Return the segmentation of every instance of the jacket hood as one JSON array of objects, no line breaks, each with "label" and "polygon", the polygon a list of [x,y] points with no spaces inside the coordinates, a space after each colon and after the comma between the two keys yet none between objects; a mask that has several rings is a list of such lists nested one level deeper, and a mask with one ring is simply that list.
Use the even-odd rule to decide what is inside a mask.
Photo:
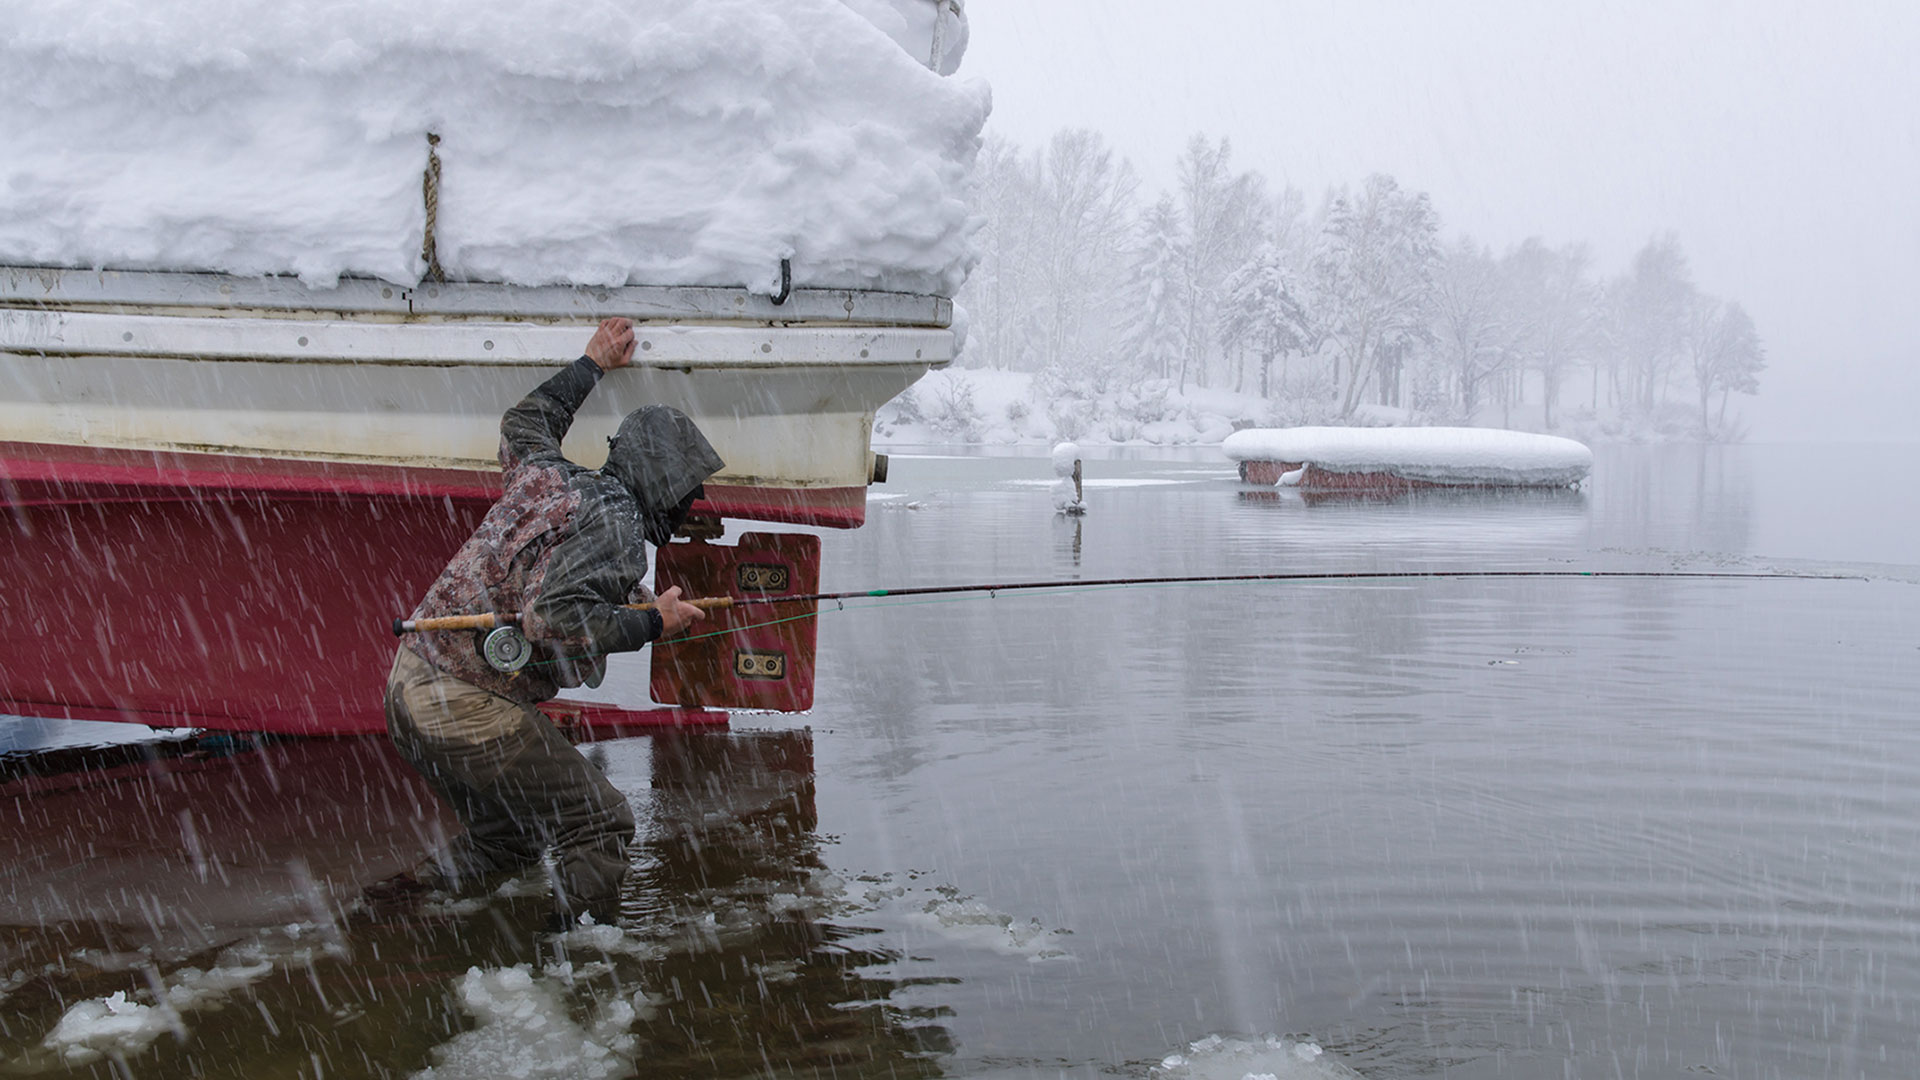
[{"label": "jacket hood", "polygon": [[634,495],[653,543],[664,543],[655,537],[657,524],[668,523],[667,535],[680,524],[675,515],[684,516],[687,498],[725,464],[692,420],[674,407],[655,405],[636,410],[626,416],[610,443],[609,456],[600,472],[617,480]]}]

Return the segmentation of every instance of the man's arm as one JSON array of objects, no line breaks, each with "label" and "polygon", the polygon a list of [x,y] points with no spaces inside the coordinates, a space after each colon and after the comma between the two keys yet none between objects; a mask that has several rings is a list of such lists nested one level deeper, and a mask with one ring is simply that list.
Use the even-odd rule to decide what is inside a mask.
[{"label": "man's arm", "polygon": [[560,444],[579,409],[603,373],[630,364],[635,345],[631,322],[623,318],[605,319],[592,337],[583,356],[533,390],[502,417],[501,465],[508,467],[542,456],[560,456]]},{"label": "man's arm", "polygon": [[576,534],[556,546],[548,556],[542,586],[529,598],[523,628],[530,637],[552,642],[570,651],[601,654],[636,650],[657,639],[676,634],[702,618],[705,612],[681,601],[681,590],[676,585],[654,599],[655,610],[639,611],[610,602],[608,598],[630,594],[631,585],[644,571],[644,563],[633,555],[638,545],[621,544],[619,536]]},{"label": "man's arm", "polygon": [[629,544],[621,534],[600,529],[582,529],[558,543],[545,557],[538,587],[527,598],[523,628],[529,637],[549,642],[569,653],[611,653],[635,650],[664,634],[663,613],[656,611],[636,611],[619,605],[612,598],[626,596],[632,583],[644,575],[645,565],[636,543]]}]

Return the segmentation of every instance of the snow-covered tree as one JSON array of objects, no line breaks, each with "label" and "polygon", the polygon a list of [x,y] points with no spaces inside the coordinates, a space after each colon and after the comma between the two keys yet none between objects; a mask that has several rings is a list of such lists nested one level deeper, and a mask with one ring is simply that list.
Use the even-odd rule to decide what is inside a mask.
[{"label": "snow-covered tree", "polygon": [[1332,198],[1313,265],[1314,315],[1337,352],[1346,373],[1339,412],[1351,416],[1369,383],[1378,375],[1383,405],[1397,402],[1400,367],[1415,346],[1431,339],[1429,319],[1438,261],[1438,220],[1425,193],[1404,193],[1390,176],[1370,176],[1357,196],[1341,191]]},{"label": "snow-covered tree", "polygon": [[1297,274],[1304,271],[1312,259],[1318,232],[1317,223],[1308,216],[1305,194],[1299,189],[1288,184],[1271,200],[1268,211],[1267,242],[1279,251],[1286,265]]},{"label": "snow-covered tree", "polygon": [[1597,291],[1587,272],[1591,257],[1584,245],[1573,244],[1554,249],[1531,237],[1509,253],[1503,261],[1510,312],[1514,321],[1512,336],[1518,361],[1541,376],[1545,427],[1552,429],[1564,377],[1577,363],[1593,354]]},{"label": "snow-covered tree", "polygon": [[1464,236],[1445,252],[1435,279],[1434,304],[1436,344],[1456,390],[1461,419],[1471,420],[1480,402],[1483,381],[1506,366],[1511,358],[1512,317],[1500,268],[1490,251]]},{"label": "snow-covered tree", "polygon": [[1213,350],[1221,283],[1259,243],[1267,208],[1263,179],[1254,173],[1233,174],[1231,146],[1227,138],[1213,144],[1205,135],[1195,134],[1178,162],[1177,198],[1186,237],[1182,278],[1185,348],[1180,359],[1178,386],[1183,393],[1190,373],[1206,383],[1206,367]]},{"label": "snow-covered tree", "polygon": [[965,356],[972,365],[1000,369],[1019,367],[1033,335],[1032,217],[1035,204],[1028,154],[1005,139],[989,135],[976,161],[971,198],[984,223],[975,238],[980,257],[956,300],[967,309],[972,319]]},{"label": "snow-covered tree", "polygon": [[1259,391],[1263,398],[1271,397],[1271,368],[1273,360],[1299,350],[1308,340],[1307,317],[1293,273],[1281,249],[1270,243],[1264,245],[1224,282],[1226,298],[1220,317],[1217,335],[1224,348],[1249,348],[1261,359]]},{"label": "snow-covered tree", "polygon": [[[1035,372],[1035,392],[1058,428],[1114,433],[1116,416],[1137,427],[1156,421],[1194,383],[1208,387],[1223,371],[1235,390],[1251,386],[1255,360],[1261,396],[1309,394],[1287,416],[1351,415],[1365,399],[1468,417],[1491,400],[1510,403],[1541,387],[1546,427],[1563,421],[1562,388],[1578,365],[1591,364],[1596,412],[1603,396],[1623,412],[1652,415],[1692,377],[1703,435],[1723,438],[1730,395],[1755,392],[1766,354],[1745,310],[1699,296],[1676,237],[1656,236],[1615,278],[1598,282],[1586,247],[1527,239],[1500,257],[1465,237],[1441,247],[1438,218],[1427,197],[1378,174],[1355,189],[1335,188],[1311,214],[1297,188],[1270,195],[1262,176],[1234,169],[1230,142],[1196,135],[1176,162],[1175,184],[1151,203],[1139,206],[1134,171],[1094,132],[1068,129],[1033,151],[990,135],[979,156],[973,195],[982,219],[977,266],[957,299],[972,315],[965,364]],[[1660,425],[1671,434],[1683,429],[1669,415]]]},{"label": "snow-covered tree", "polygon": [[1187,300],[1187,235],[1172,195],[1164,193],[1141,217],[1127,289],[1127,313],[1121,328],[1120,353],[1123,361],[1136,376],[1151,374],[1166,379],[1187,348],[1186,322]]},{"label": "snow-covered tree", "polygon": [[1031,240],[1036,250],[1033,299],[1039,314],[1041,366],[1075,374],[1109,352],[1118,293],[1126,275],[1125,253],[1137,180],[1129,163],[1117,159],[1099,134],[1083,129],[1061,131],[1052,138],[1037,170]]},{"label": "snow-covered tree", "polygon": [[[1609,286],[1607,318],[1611,343],[1612,377],[1615,399],[1630,402],[1643,413],[1652,412],[1683,349],[1695,291],[1686,259],[1674,234],[1668,233],[1649,242],[1636,254],[1631,268]],[[1622,367],[1630,385],[1621,389]]]},{"label": "snow-covered tree", "polygon": [[[1765,367],[1765,351],[1752,320],[1740,304],[1702,296],[1695,305],[1689,321],[1687,348],[1701,408],[1701,433],[1709,439],[1726,437],[1725,412],[1730,393],[1758,394],[1758,375]],[[1708,413],[1714,393],[1721,395],[1717,418]]]},{"label": "snow-covered tree", "polygon": [[981,258],[958,299],[974,318],[968,348],[969,358],[979,366],[1028,370],[1060,368],[1074,377],[1091,358],[1109,353],[1118,304],[1116,296],[1127,274],[1126,260],[1137,180],[1129,163],[1117,158],[1098,134],[1081,129],[1057,132],[1043,152],[1027,152],[994,137],[987,140],[976,169],[975,200],[987,221],[978,238]]}]

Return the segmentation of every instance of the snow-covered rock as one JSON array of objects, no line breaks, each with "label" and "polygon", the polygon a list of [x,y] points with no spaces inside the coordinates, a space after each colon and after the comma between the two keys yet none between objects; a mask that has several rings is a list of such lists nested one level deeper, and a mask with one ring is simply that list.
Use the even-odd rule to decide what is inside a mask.
[{"label": "snow-covered rock", "polygon": [[[427,134],[439,135],[438,260],[451,277],[519,283],[718,285],[776,290],[781,259],[791,258],[795,285],[954,293],[974,259],[964,190],[991,102],[986,84],[930,71],[935,6],[922,0],[528,0],[508,5],[429,0],[403,6],[362,0],[0,0],[0,264],[297,274],[313,286],[358,274],[410,285],[421,278]],[[949,5],[940,37],[944,66],[956,64],[966,28]]]},{"label": "snow-covered rock", "polygon": [[1577,441],[1553,436],[1477,428],[1357,428],[1301,427],[1245,430],[1229,435],[1221,446],[1228,459],[1309,467],[1331,473],[1384,473],[1407,480],[1434,484],[1563,486],[1581,482],[1592,469],[1591,450]]}]

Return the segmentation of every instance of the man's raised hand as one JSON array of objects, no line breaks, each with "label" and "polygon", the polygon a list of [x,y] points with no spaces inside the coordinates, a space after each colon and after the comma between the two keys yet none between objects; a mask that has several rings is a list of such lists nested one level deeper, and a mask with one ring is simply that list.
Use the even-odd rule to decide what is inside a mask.
[{"label": "man's raised hand", "polygon": [[630,365],[636,342],[631,322],[623,317],[612,317],[602,321],[586,347],[585,354],[604,372]]}]

